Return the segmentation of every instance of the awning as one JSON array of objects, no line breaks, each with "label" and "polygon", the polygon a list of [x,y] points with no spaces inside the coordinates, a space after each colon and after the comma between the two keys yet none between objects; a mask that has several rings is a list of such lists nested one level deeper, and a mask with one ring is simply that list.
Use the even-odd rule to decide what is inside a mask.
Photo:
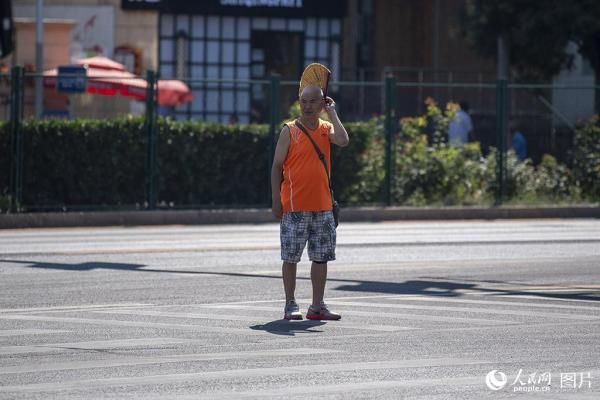
[{"label": "awning", "polygon": [[[114,96],[118,95],[131,98],[138,101],[146,101],[147,81],[125,70],[124,65],[102,56],[93,57],[77,60],[74,65],[85,66],[87,80],[86,89],[87,93],[109,96]],[[193,97],[191,91],[184,82],[177,80],[158,80],[157,85],[157,100],[159,106],[178,106],[192,101]],[[44,87],[49,88],[57,88],[58,69],[52,69],[44,72]]]}]

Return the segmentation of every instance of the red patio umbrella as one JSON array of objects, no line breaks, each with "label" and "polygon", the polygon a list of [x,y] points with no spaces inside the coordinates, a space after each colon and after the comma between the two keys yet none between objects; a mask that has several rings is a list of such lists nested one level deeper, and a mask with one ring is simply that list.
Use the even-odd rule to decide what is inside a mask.
[{"label": "red patio umbrella", "polygon": [[186,84],[179,80],[158,80],[157,87],[158,96],[157,101],[160,106],[178,106],[193,101],[193,96],[190,90]]},{"label": "red patio umbrella", "polygon": [[[124,65],[102,56],[93,57],[78,60],[74,63],[85,67],[87,79],[86,92],[108,96],[118,95],[132,98],[139,101],[144,101],[146,97],[147,81],[125,70]],[[157,84],[157,101],[160,106],[177,106],[192,101],[193,97],[191,91],[184,82],[176,80],[159,80]],[[44,87],[49,88],[56,88],[57,84],[58,69],[52,69],[44,72]]]}]

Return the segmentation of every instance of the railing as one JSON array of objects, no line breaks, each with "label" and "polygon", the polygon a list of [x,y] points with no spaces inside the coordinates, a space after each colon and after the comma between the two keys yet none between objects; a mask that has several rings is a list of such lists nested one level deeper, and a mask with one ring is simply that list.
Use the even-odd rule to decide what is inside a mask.
[{"label": "railing", "polygon": [[[476,137],[485,153],[492,147],[497,149],[497,183],[496,204],[502,204],[504,200],[509,129],[509,117],[517,117],[528,128],[529,154],[534,161],[539,160],[543,153],[555,154],[559,160],[564,158],[572,145],[573,118],[554,106],[551,100],[553,94],[575,91],[593,97],[600,87],[591,85],[563,86],[557,85],[511,84],[506,81],[470,83],[448,82],[400,82],[390,75],[381,81],[355,82],[331,82],[330,94],[338,101],[340,113],[344,121],[366,120],[375,117],[382,117],[385,137],[385,186],[383,204],[394,204],[392,193],[395,172],[394,151],[400,117],[420,115],[424,110],[424,100],[432,96],[442,106],[449,101],[470,100]],[[170,109],[175,119],[218,119],[223,123],[226,115],[246,115],[246,122],[255,117],[256,123],[268,123],[269,134],[266,158],[267,183],[277,134],[295,95],[298,82],[281,80],[277,75],[264,80],[186,79],[188,86],[201,95],[199,112],[195,103]],[[24,119],[31,116],[31,84],[36,74],[25,74],[21,67],[13,67],[10,76],[1,77],[5,87],[0,88],[8,102],[0,112],[10,123],[10,170],[1,173],[9,175],[8,195],[11,212],[23,210],[23,163],[25,158],[34,156],[25,152],[22,124]],[[145,78],[147,83],[144,115],[145,176],[143,208],[155,209],[159,202],[157,178],[161,175],[157,158],[157,117],[163,111],[158,107],[156,90],[157,74],[149,70]],[[96,117],[110,117],[129,114],[122,100],[110,102],[105,98],[90,99],[84,100],[72,98],[72,103],[82,100],[70,117],[86,116],[87,108],[92,111],[92,102],[103,102],[117,106],[104,108],[104,115],[94,113]],[[266,112],[254,117],[251,101],[253,95],[261,99],[260,104]],[[222,107],[224,92],[233,93],[233,99],[244,98],[232,106]],[[219,105],[211,115],[207,114],[211,101],[209,93],[219,93]],[[594,114],[592,109],[585,111],[587,116]],[[86,207],[97,208],[94,204]]]}]

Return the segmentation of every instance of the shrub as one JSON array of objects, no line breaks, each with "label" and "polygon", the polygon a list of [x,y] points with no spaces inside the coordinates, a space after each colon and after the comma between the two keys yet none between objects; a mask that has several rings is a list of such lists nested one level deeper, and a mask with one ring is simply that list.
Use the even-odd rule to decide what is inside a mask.
[{"label": "shrub", "polygon": [[9,207],[10,175],[11,156],[10,145],[11,147],[10,138],[10,131],[9,123],[4,122],[0,122],[0,200],[0,213],[7,209]]},{"label": "shrub", "polygon": [[577,128],[574,140],[573,169],[574,178],[581,187],[582,195],[594,202],[600,202],[600,116],[595,116]]},{"label": "shrub", "polygon": [[[143,208],[145,200],[146,166],[146,136],[143,118],[122,118],[111,120],[28,120],[23,123],[24,150],[23,201],[26,208],[33,209],[45,208],[66,209],[76,206],[95,208],[122,206]],[[159,119],[157,125],[157,142],[158,200],[160,206],[171,207],[202,206],[253,206],[270,204],[269,142],[268,125],[227,125],[193,122],[178,122],[168,119]],[[370,124],[346,124],[352,138],[349,148],[332,151],[333,176],[332,183],[337,197],[342,203],[356,197],[359,189],[360,172],[368,161],[364,156],[373,132]],[[9,156],[1,159],[0,190],[8,194],[10,162]],[[0,126],[0,150],[9,155],[10,134],[6,123]],[[8,201],[0,200],[0,207]]]},{"label": "shrub", "polygon": [[24,148],[23,203],[30,206],[42,206],[63,207],[69,205],[117,206],[127,204],[144,203],[144,166],[145,142],[143,132],[143,121],[140,117],[129,119],[99,120],[48,120],[44,121],[26,120],[23,125]]},{"label": "shrub", "polygon": [[191,122],[177,122],[170,120],[160,119],[158,125],[159,199],[163,204],[176,206],[189,205],[213,206],[218,205],[248,205],[265,204],[270,200],[268,192],[269,184],[268,180],[269,146],[268,125],[227,125]]},{"label": "shrub", "polygon": [[[385,139],[382,126],[376,120],[372,120],[365,124],[357,124],[353,127],[349,124],[351,135],[350,146],[354,146],[356,141],[354,136],[356,132],[363,132],[360,137],[364,139],[362,146],[365,146],[365,150],[356,157],[358,170],[354,176],[355,180],[350,186],[347,186],[347,191],[341,196],[350,204],[367,204],[380,203],[384,201],[385,161]],[[334,165],[339,168],[339,164],[334,157]],[[334,152],[343,154],[345,149]],[[334,189],[335,185],[336,177],[334,177]],[[338,174],[335,170],[333,174]]]},{"label": "shrub", "polygon": [[[57,209],[79,206],[116,208],[120,206],[144,208],[146,175],[146,136],[143,118],[121,118],[112,120],[28,120],[23,123],[24,151],[23,202],[30,210],[41,206]],[[267,125],[227,125],[159,119],[157,123],[157,175],[159,205],[165,207],[270,206],[269,134]],[[445,143],[448,121],[456,110],[451,103],[443,111],[432,101],[428,101],[426,115],[401,120],[393,151],[395,177],[391,191],[394,204],[413,206],[491,204],[497,190],[495,149],[484,157],[478,142],[451,148]],[[572,171],[547,154],[536,168],[529,160],[519,162],[513,152],[508,152],[504,199],[511,203],[570,202],[600,199],[600,124],[597,117],[577,129]],[[351,139],[348,148],[332,147],[332,184],[337,200],[346,205],[382,203],[385,189],[385,137],[381,121],[373,120],[366,123],[345,123]],[[9,202],[10,166],[10,132],[8,123],[0,123],[0,150],[5,156],[0,158],[0,211],[6,210]]]},{"label": "shrub", "polygon": [[[478,204],[486,199],[485,166],[482,162],[482,154],[478,143],[472,143],[459,147],[451,147],[446,144],[445,140],[449,119],[453,117],[456,110],[455,104],[449,104],[443,113],[432,100],[428,100],[426,115],[414,118],[405,118],[400,121],[401,130],[396,140],[396,177],[393,190],[394,202],[414,206],[433,204],[453,205],[464,204]],[[431,132],[433,144],[429,143],[427,131]]]},{"label": "shrub", "polygon": [[348,146],[344,148],[332,145],[332,184],[335,196],[343,204],[360,204],[376,202],[380,199],[380,195],[382,188],[384,169],[379,167],[383,162],[383,153],[379,152],[378,143],[381,139],[374,121],[364,123],[350,123],[344,124],[351,138]]}]

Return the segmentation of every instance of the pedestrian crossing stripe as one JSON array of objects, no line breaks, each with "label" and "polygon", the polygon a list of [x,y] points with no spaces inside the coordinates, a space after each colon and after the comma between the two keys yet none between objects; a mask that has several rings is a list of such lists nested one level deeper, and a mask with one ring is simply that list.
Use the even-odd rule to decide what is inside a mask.
[{"label": "pedestrian crossing stripe", "polygon": [[[276,357],[287,357],[291,355],[302,353],[304,356],[340,353],[340,351],[331,349],[294,347],[289,349],[278,349],[255,351],[243,351],[212,353],[182,354],[154,356],[123,357],[95,360],[41,363],[15,366],[1,367],[0,374],[31,373],[49,371],[74,370],[98,368],[109,368],[129,366],[172,363],[194,362],[216,360],[233,360],[254,359]],[[115,349],[121,349],[126,346],[117,345]],[[96,348],[95,342],[90,342],[90,346]]]},{"label": "pedestrian crossing stripe", "polygon": [[305,374],[386,370],[408,368],[423,368],[449,366],[460,366],[493,364],[493,361],[470,359],[448,358],[433,358],[431,359],[419,359],[383,361],[350,362],[300,365],[257,368],[248,368],[188,373],[165,374],[142,376],[117,377],[63,381],[58,385],[54,382],[4,386],[0,387],[0,393],[17,393],[55,392],[99,389],[117,386],[133,386],[179,384],[187,382],[234,378],[238,379],[245,378],[258,378],[299,374]]}]

